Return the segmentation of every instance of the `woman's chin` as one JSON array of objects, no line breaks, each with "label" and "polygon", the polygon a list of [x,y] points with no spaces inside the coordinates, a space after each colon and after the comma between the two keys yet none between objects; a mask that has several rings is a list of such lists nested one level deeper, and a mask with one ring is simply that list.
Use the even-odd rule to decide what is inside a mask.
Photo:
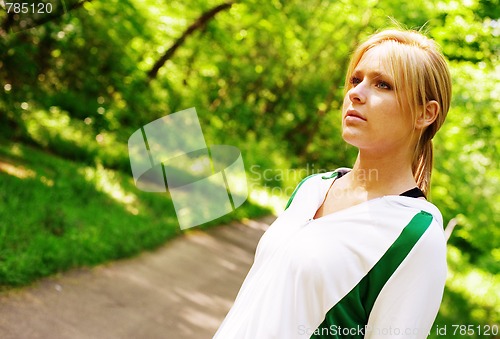
[{"label": "woman's chin", "polygon": [[345,129],[344,129],[342,133],[342,137],[345,142],[355,147],[359,147],[361,143],[360,142],[360,136],[350,132]]}]

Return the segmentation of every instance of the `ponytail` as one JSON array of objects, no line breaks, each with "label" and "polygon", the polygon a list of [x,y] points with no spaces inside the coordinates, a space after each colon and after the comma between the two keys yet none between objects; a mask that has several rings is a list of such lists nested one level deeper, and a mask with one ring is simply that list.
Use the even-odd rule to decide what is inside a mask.
[{"label": "ponytail", "polygon": [[422,144],[421,145],[420,141],[417,147],[417,152],[415,152],[416,157],[413,162],[412,167],[413,174],[418,186],[423,192],[427,196],[430,190],[431,181],[431,177],[433,162],[433,147],[432,140],[429,139]]}]

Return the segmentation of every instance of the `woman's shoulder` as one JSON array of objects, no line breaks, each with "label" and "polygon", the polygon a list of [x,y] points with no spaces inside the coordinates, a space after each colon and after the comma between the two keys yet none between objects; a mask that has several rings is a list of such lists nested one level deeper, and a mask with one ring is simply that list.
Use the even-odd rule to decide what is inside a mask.
[{"label": "woman's shoulder", "polygon": [[412,209],[416,212],[420,212],[419,211],[427,213],[431,215],[436,223],[442,228],[443,226],[443,218],[441,213],[437,206],[431,202],[425,199],[419,199],[411,197],[403,196],[399,195],[399,196],[393,195],[395,196],[385,196],[383,197],[387,204],[388,204],[394,208],[407,208]]}]

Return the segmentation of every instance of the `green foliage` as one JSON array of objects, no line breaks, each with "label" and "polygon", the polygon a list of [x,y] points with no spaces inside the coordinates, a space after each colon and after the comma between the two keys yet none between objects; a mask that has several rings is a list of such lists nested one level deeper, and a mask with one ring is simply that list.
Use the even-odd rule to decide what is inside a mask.
[{"label": "green foliage", "polygon": [[[35,174],[22,179],[0,171],[0,217],[0,239],[11,247],[0,247],[0,278],[15,267],[35,272],[6,279],[11,284],[25,283],[32,278],[71,267],[126,255],[154,245],[175,234],[158,226],[171,220],[156,217],[164,207],[164,201],[135,191],[130,181],[126,141],[133,131],[158,117],[193,106],[197,109],[208,144],[231,144],[242,150],[254,198],[262,200],[264,189],[287,196],[301,178],[316,171],[351,165],[357,153],[340,138],[340,110],[343,98],[344,74],[352,47],[376,30],[392,25],[391,17],[406,27],[423,29],[440,44],[450,62],[453,79],[453,102],[446,123],[435,139],[435,166],[431,199],[441,210],[445,221],[458,221],[449,243],[450,277],[437,324],[498,324],[498,284],[499,260],[499,191],[500,106],[499,97],[500,13],[498,0],[382,1],[273,0],[269,1],[245,0],[232,5],[189,35],[160,69],[157,77],[148,81],[147,72],[201,14],[222,3],[214,0],[137,2],[112,0],[87,2],[63,16],[28,30],[20,30],[23,18],[15,18],[8,31],[0,31],[0,132],[4,139],[25,142],[78,163],[47,157],[20,145],[2,146],[2,163],[31,170]],[[118,201],[98,184],[103,176],[138,201],[137,215],[129,211],[130,204]],[[243,214],[260,214],[260,209],[249,205]],[[0,13],[0,26],[5,29],[9,16]],[[141,245],[129,240],[117,242],[124,237],[145,239]],[[136,222],[150,226],[143,229],[129,229]],[[5,223],[17,225],[15,230],[4,227]],[[30,156],[15,154],[18,148]],[[98,248],[96,256],[88,254]],[[269,199],[268,204],[281,205]]]}]

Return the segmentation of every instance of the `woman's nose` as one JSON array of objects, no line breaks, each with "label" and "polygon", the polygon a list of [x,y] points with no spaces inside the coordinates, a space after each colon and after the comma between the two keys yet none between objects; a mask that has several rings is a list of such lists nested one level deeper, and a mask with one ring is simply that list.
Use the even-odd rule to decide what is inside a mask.
[{"label": "woman's nose", "polygon": [[350,89],[348,92],[349,98],[351,102],[356,103],[364,103],[366,100],[365,87],[364,81],[363,81]]}]

